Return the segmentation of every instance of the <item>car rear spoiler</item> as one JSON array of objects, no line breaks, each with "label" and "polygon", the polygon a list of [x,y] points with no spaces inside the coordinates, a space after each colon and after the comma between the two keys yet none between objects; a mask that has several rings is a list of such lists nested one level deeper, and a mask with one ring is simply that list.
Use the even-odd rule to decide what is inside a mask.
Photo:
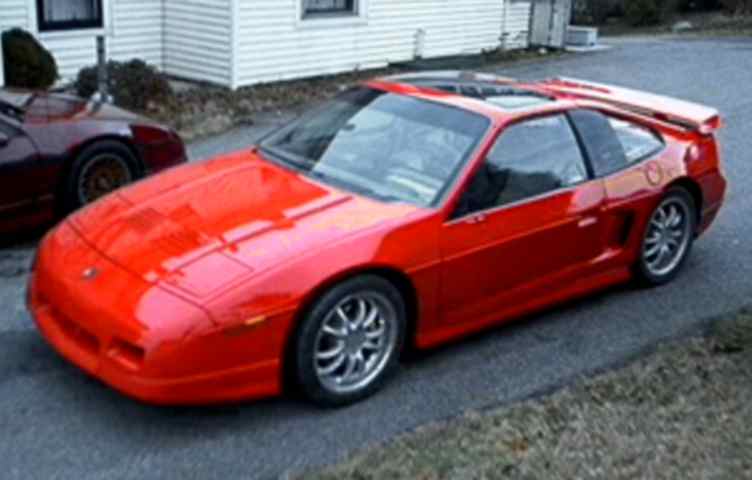
[{"label": "car rear spoiler", "polygon": [[556,93],[568,95],[578,98],[601,102],[664,122],[679,126],[685,129],[708,135],[722,127],[722,122],[718,110],[702,105],[665,96],[648,93],[616,86],[563,77],[559,77],[539,82],[540,86]]}]

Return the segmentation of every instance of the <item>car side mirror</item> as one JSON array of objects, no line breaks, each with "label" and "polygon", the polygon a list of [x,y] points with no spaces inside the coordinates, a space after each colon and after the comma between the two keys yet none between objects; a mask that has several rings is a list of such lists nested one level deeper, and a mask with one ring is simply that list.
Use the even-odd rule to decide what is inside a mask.
[{"label": "car side mirror", "polygon": [[8,144],[10,139],[9,139],[8,135],[3,132],[0,132],[0,148],[4,147]]}]

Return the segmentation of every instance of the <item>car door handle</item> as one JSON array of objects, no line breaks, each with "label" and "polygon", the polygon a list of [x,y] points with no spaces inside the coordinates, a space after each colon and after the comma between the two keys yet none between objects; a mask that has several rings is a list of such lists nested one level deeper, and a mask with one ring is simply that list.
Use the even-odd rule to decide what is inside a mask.
[{"label": "car door handle", "polygon": [[582,218],[578,223],[578,227],[581,228],[586,228],[590,226],[594,225],[598,222],[598,218],[594,216],[589,216]]},{"label": "car door handle", "polygon": [[486,218],[485,214],[480,213],[482,214],[475,214],[470,216],[466,218],[465,223],[470,224],[477,224],[485,222]]}]

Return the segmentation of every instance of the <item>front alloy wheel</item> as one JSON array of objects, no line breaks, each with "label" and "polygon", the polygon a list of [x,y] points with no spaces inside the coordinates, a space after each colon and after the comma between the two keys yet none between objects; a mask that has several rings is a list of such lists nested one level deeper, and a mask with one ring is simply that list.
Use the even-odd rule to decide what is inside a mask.
[{"label": "front alloy wheel", "polygon": [[405,311],[404,303],[400,293],[391,283],[380,277],[368,275],[351,279],[333,288],[319,299],[304,320],[298,332],[296,354],[296,363],[298,382],[307,396],[316,403],[326,406],[336,406],[352,403],[373,394],[395,369],[404,339]]}]

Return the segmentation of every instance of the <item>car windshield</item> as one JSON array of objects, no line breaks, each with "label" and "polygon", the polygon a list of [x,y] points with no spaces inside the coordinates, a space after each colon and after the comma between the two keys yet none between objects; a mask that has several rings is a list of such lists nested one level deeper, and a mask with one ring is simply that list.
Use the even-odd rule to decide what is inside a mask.
[{"label": "car windshield", "polygon": [[9,91],[0,89],[0,113],[14,118],[19,120],[23,118],[25,110],[34,97],[33,94]]},{"label": "car windshield", "polygon": [[434,205],[441,197],[482,138],[490,123],[487,118],[471,112],[429,101],[368,88],[356,88],[347,91],[325,105],[272,135],[261,143],[262,151],[275,160],[283,162],[314,178],[341,188],[385,201],[399,201],[425,207]]}]

